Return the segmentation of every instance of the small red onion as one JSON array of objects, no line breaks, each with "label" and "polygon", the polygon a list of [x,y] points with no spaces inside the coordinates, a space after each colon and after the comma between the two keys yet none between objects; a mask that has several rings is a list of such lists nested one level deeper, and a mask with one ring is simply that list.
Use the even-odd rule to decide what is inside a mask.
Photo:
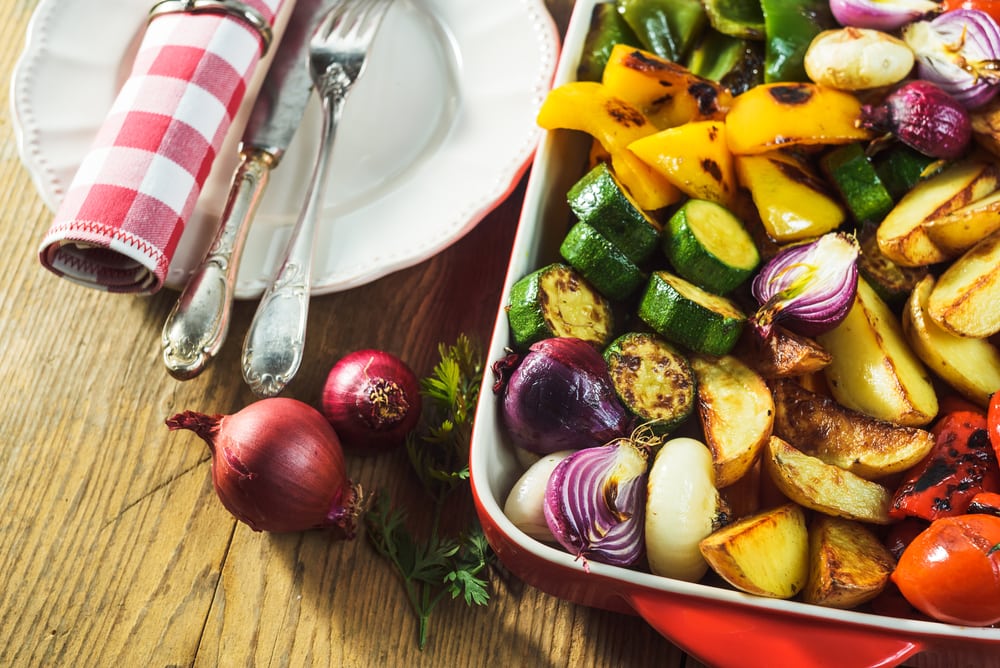
[{"label": "small red onion", "polygon": [[419,382],[413,371],[399,358],[385,351],[366,349],[350,353],[340,359],[330,370],[322,393],[322,411],[341,439],[344,448],[353,453],[363,454],[383,452],[402,445],[408,433],[414,429],[419,421],[422,405]]},{"label": "small red onion", "polygon": [[905,25],[939,9],[939,3],[929,0],[830,0],[831,12],[840,25],[874,29],[891,32]]},{"label": "small red onion", "polygon": [[632,420],[618,398],[609,375],[607,363],[592,345],[580,339],[565,337],[543,339],[532,345],[526,355],[517,362],[506,359],[494,365],[494,372],[509,371],[509,377],[501,380],[494,388],[495,393],[502,391],[501,416],[504,426],[516,445],[537,454],[547,454],[561,450],[586,448],[607,443],[613,439],[629,434]]},{"label": "small red onion", "polygon": [[628,566],[637,562],[644,553],[644,533],[646,485],[648,475],[647,456],[629,438],[622,438],[606,445],[580,450],[560,461],[553,470],[547,483],[543,508],[546,521],[555,538],[566,550],[580,558],[592,560],[613,565]]},{"label": "small red onion", "polygon": [[361,491],[347,478],[343,453],[337,436],[323,415],[313,407],[294,399],[277,397],[260,400],[231,415],[208,415],[192,411],[179,413],[165,420],[170,430],[188,429],[206,441],[212,454],[212,476],[217,496],[229,512],[256,531],[293,532],[314,529],[333,529],[349,539],[354,536],[361,503]]},{"label": "small red onion", "polygon": [[859,252],[859,246],[855,238],[839,232],[826,234],[811,242],[787,247],[770,260],[753,280],[751,290],[761,307],[751,319],[751,324],[762,337],[770,336],[772,325],[779,322],[788,329],[804,336],[814,336],[831,330],[845,318],[853,303],[857,287],[858,273],[856,262]]},{"label": "small red onion", "polygon": [[925,155],[937,159],[955,159],[963,154],[971,141],[972,133],[971,123],[968,112],[962,104],[935,84],[920,79],[903,85],[888,95],[880,105],[862,105],[860,127],[894,135],[898,140]]},{"label": "small red onion", "polygon": [[920,21],[907,25],[902,32],[902,37],[915,54],[918,78],[932,82],[970,109],[984,105],[1000,92],[1000,27],[992,16],[983,11],[972,9],[960,9],[947,12],[930,21]]}]

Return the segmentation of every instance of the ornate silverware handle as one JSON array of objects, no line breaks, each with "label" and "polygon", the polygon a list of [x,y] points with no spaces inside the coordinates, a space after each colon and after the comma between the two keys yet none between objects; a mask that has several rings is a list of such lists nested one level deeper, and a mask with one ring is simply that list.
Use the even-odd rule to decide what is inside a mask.
[{"label": "ornate silverware handle", "polygon": [[344,95],[321,95],[324,113],[321,140],[312,175],[306,204],[293,230],[286,255],[271,285],[263,296],[245,339],[242,364],[244,379],[255,394],[262,398],[278,395],[292,379],[300,366],[304,350],[311,285],[311,266],[317,226],[322,214],[325,190],[336,132],[345,99]]},{"label": "ornate silverware handle", "polygon": [[204,259],[191,278],[165,321],[161,339],[164,364],[174,377],[184,380],[198,376],[221,349],[227,335],[239,262],[252,219],[276,160],[268,151],[250,147],[241,152],[241,158],[223,215],[223,221]]}]

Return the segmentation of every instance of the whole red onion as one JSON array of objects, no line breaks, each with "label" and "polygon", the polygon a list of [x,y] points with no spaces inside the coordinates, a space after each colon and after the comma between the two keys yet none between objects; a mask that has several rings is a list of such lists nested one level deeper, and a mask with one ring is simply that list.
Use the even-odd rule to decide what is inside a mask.
[{"label": "whole red onion", "polygon": [[352,539],[361,503],[361,490],[347,478],[343,453],[338,437],[323,415],[313,407],[294,399],[277,397],[260,400],[231,415],[208,415],[192,411],[179,413],[165,420],[169,430],[189,429],[206,441],[212,454],[212,477],[217,495],[229,512],[256,531],[293,532],[314,529],[333,529]]},{"label": "whole red onion", "polygon": [[944,159],[955,159],[963,154],[971,141],[972,131],[968,112],[962,104],[935,84],[922,80],[914,80],[900,87],[889,94],[880,105],[863,105],[860,126],[877,131],[890,133],[905,144],[929,157]]},{"label": "whole red onion", "polygon": [[411,369],[399,358],[385,351],[366,349],[350,353],[339,360],[329,371],[322,395],[322,411],[341,439],[344,447],[351,452],[360,454],[382,452],[402,445],[407,434],[415,428],[420,417],[422,405],[419,381]]},{"label": "whole red onion", "polygon": [[605,361],[592,345],[580,339],[568,337],[554,337],[534,343],[507,378],[493,389],[503,392],[501,403],[501,420],[516,445],[537,454],[547,454],[561,450],[586,448],[601,445],[628,434],[632,427],[629,415],[617,397]]}]

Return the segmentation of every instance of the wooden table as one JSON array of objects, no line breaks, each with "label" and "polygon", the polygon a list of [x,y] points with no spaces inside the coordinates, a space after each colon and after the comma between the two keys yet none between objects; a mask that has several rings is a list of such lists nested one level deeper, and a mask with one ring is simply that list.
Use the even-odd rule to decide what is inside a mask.
[{"label": "wooden table", "polygon": [[[168,433],[163,419],[183,409],[230,414],[255,399],[240,378],[238,344],[256,305],[238,303],[230,343],[206,373],[185,383],[169,377],[160,361],[159,330],[177,295],[167,290],[151,298],[103,294],[54,277],[39,266],[35,250],[51,219],[18,159],[6,85],[0,98],[0,241],[6,257],[0,270],[0,379],[4,401],[0,430],[0,666],[330,665],[335,666],[697,666],[637,618],[610,614],[560,601],[515,581],[496,579],[490,605],[474,609],[450,600],[440,606],[431,621],[429,643],[421,653],[416,646],[416,625],[398,578],[364,538],[338,543],[319,533],[276,535],[257,533],[234,521],[215,499],[206,446],[191,433]],[[523,184],[463,239],[433,259],[360,288],[314,299],[310,316],[306,363],[285,394],[316,404],[327,369],[342,354],[365,346],[397,352],[423,376],[434,366],[438,342],[451,342],[463,331],[486,345],[523,194]],[[419,517],[421,494],[401,452],[375,458],[349,458],[350,476],[370,487],[384,488]],[[22,47],[25,30],[37,0],[0,0],[0,65],[8,75]],[[557,0],[556,13],[564,21],[568,0]]]}]

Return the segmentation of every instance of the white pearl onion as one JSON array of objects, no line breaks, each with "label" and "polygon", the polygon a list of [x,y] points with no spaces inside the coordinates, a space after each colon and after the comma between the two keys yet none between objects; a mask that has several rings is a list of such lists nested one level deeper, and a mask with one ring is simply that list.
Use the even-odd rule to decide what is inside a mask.
[{"label": "white pearl onion", "polygon": [[512,523],[529,536],[540,541],[554,543],[555,539],[551,532],[545,519],[543,509],[546,486],[553,470],[558,463],[575,451],[565,450],[539,457],[522,475],[512,488],[505,501],[504,512],[506,516]]},{"label": "white pearl onion", "polygon": [[720,511],[725,506],[715,486],[715,476],[711,452],[705,444],[692,438],[681,437],[667,441],[657,453],[649,474],[645,526],[646,549],[650,570],[655,574],[691,582],[697,581],[706,573],[708,566],[699,549],[699,542],[713,531]]}]

